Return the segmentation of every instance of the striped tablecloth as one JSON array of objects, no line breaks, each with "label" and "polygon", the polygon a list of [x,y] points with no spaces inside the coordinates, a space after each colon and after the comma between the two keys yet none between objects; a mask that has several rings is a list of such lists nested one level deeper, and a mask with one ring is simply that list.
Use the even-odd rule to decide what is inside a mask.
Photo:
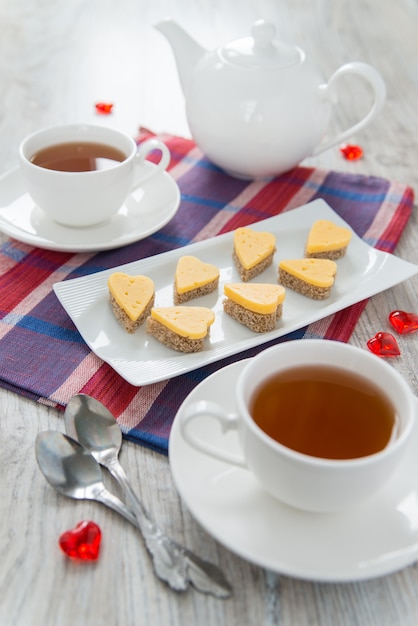
[{"label": "striped tablecloth", "polygon": [[[140,242],[110,251],[76,254],[43,250],[12,240],[7,241],[0,250],[0,386],[39,402],[63,408],[71,396],[80,392],[94,396],[105,404],[117,418],[125,437],[166,454],[171,424],[179,406],[190,391],[209,374],[231,362],[250,356],[267,347],[270,343],[170,380],[137,388],[129,384],[89,350],[52,290],[53,282],[81,276],[177,248],[279,214],[321,197],[370,245],[388,252],[393,252],[412,210],[414,194],[410,187],[382,178],[300,167],[269,181],[244,181],[229,177],[205,159],[192,141],[169,135],[161,135],[173,155],[169,170],[181,190],[181,205],[174,219],[160,231]],[[306,337],[324,337],[344,341],[348,340],[365,305],[361,302],[277,341]],[[150,132],[142,129],[138,142],[150,137]]]}]

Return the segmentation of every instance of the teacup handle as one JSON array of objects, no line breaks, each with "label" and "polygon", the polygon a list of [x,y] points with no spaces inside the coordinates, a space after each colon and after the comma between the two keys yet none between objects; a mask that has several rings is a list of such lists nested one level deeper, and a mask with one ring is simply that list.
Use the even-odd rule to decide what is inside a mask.
[{"label": "teacup handle", "polygon": [[[165,170],[169,166],[171,155],[169,149],[162,141],[152,138],[141,143],[135,156],[136,177],[134,183],[133,189],[138,187],[151,178]],[[153,150],[157,150],[161,152],[161,157],[159,162],[151,169],[151,168],[144,172],[142,167],[145,162],[147,157]]]},{"label": "teacup handle", "polygon": [[344,141],[364,127],[374,118],[381,109],[386,99],[386,87],[382,77],[376,69],[368,64],[360,62],[352,62],[344,65],[337,70],[331,77],[327,85],[323,85],[320,87],[335,105],[336,97],[334,93],[336,81],[344,75],[349,74],[356,74],[365,78],[370,84],[374,93],[374,102],[369,112],[358,122],[349,128],[341,132],[335,137],[321,144],[313,151],[312,156],[316,155],[333,146]]},{"label": "teacup handle", "polygon": [[223,435],[230,430],[238,430],[239,416],[235,413],[229,413],[216,403],[210,401],[202,400],[189,405],[179,416],[181,432],[185,440],[193,447],[201,452],[220,460],[240,467],[247,468],[244,458],[227,451],[220,450],[203,439],[197,436],[189,430],[189,426],[194,419],[204,416],[214,418],[220,423]]}]

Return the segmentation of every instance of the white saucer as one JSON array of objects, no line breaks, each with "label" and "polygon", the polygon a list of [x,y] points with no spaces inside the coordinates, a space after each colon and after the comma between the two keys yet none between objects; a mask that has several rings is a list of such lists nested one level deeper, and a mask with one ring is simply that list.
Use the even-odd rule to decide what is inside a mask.
[{"label": "white saucer", "polygon": [[[386,575],[418,560],[418,426],[416,426],[412,443],[400,469],[383,490],[366,503],[344,513],[328,514],[312,514],[296,510],[281,504],[263,490],[248,471],[230,466],[195,450],[185,442],[180,432],[178,415],[192,402],[203,399],[216,399],[229,410],[234,410],[233,392],[237,378],[246,361],[241,361],[222,369],[205,380],[192,391],[180,408],[172,428],[169,443],[169,460],[175,484],[191,513],[204,528],[222,544],[243,558],[269,570],[301,579],[334,582],[361,580]],[[217,445],[222,437],[213,420],[203,417],[196,426],[203,437]],[[228,433],[226,443],[227,449],[238,449],[236,434]]]},{"label": "white saucer", "polygon": [[[55,251],[84,252],[101,251],[120,247],[142,239],[159,230],[173,218],[180,204],[180,191],[174,179],[166,172],[157,175],[144,183],[143,188],[132,194],[118,212],[110,219],[100,224],[85,228],[72,228],[61,225],[51,220],[36,206],[24,187],[24,183],[18,168],[3,174],[0,178],[0,231],[17,240],[39,247]],[[146,163],[143,168],[153,168],[154,164]]]}]

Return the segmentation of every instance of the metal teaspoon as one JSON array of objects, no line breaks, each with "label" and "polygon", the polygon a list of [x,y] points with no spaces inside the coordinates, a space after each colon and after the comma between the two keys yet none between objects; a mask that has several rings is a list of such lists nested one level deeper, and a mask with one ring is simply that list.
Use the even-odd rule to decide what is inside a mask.
[{"label": "metal teaspoon", "polygon": [[231,587],[220,570],[212,564],[199,558],[193,553],[167,537],[151,518],[133,490],[119,461],[118,456],[122,443],[122,435],[119,425],[110,411],[99,401],[85,394],[77,394],[70,399],[65,411],[65,424],[68,435],[75,439],[102,465],[107,468],[118,482],[126,495],[129,506],[137,520],[147,546],[153,556],[157,574],[163,577],[174,575],[177,570],[180,576],[200,591],[213,594],[217,597],[228,597],[231,593]]},{"label": "metal teaspoon", "polygon": [[[97,501],[107,506],[122,516],[139,529],[136,517],[124,503],[107,489],[103,482],[100,466],[89,452],[75,440],[62,433],[51,431],[45,431],[38,434],[35,445],[36,457],[39,467],[45,478],[54,489],[65,496],[77,499],[85,499]],[[190,553],[191,557],[191,569],[196,571],[195,576],[189,574],[188,578],[163,579],[176,591],[183,591],[188,587],[189,578],[199,591],[212,594],[219,598],[227,598],[231,593],[231,588],[221,572],[214,566]],[[183,550],[187,556],[189,551],[178,546],[178,550]],[[159,577],[160,573],[156,572]]]}]

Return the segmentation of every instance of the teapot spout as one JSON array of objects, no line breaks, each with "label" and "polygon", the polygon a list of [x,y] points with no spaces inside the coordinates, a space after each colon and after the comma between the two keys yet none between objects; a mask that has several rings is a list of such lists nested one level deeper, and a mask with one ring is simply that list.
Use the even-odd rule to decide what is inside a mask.
[{"label": "teapot spout", "polygon": [[205,54],[206,50],[199,44],[181,27],[173,20],[167,18],[153,26],[162,33],[166,37],[172,48],[177,65],[177,69],[183,94],[186,96],[190,79],[194,69],[201,57]]}]

